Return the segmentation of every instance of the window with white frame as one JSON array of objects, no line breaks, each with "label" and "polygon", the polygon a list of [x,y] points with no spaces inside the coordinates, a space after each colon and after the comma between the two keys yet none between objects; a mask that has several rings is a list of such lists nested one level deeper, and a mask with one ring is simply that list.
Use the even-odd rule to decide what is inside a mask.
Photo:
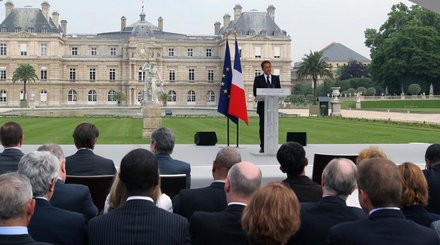
[{"label": "window with white frame", "polygon": [[90,81],[95,81],[96,79],[96,68],[89,68],[89,77]]},{"label": "window with white frame", "polygon": [[212,49],[211,48],[207,48],[206,51],[206,57],[211,57],[212,55]]},{"label": "window with white frame", "polygon": [[215,100],[216,100],[214,91],[210,90],[209,90],[207,94],[207,102],[211,102],[209,103],[215,102]]},{"label": "window with white frame", "polygon": [[48,78],[48,72],[47,67],[41,67],[40,70],[40,80],[47,80]]},{"label": "window with white frame", "polygon": [[255,69],[255,77],[260,76],[262,74],[260,69]]},{"label": "window with white frame", "polygon": [[20,55],[23,56],[27,56],[27,45],[26,43],[22,43],[21,45],[20,43]]},{"label": "window with white frame", "polygon": [[76,102],[77,100],[77,92],[74,90],[70,90],[68,93],[68,101],[71,102]]},{"label": "window with white frame", "polygon": [[111,81],[115,81],[116,79],[116,69],[114,68],[110,68],[109,71],[109,80]]},{"label": "window with white frame", "polygon": [[116,98],[116,92],[114,90],[110,90],[108,93],[108,94],[107,98],[108,102],[112,102],[117,101]]},{"label": "window with white frame", "polygon": [[177,100],[177,95],[175,91],[174,90],[170,90],[168,93],[168,96],[167,101],[170,102],[176,102]]},{"label": "window with white frame", "polygon": [[189,81],[194,81],[195,79],[195,69],[192,68],[188,70],[188,77]]},{"label": "window with white frame", "polygon": [[78,47],[71,47],[71,55],[73,56],[77,56],[78,54]]},{"label": "window with white frame", "polygon": [[7,28],[5,27],[1,27],[0,32],[7,32]]},{"label": "window with white frame", "polygon": [[15,27],[15,31],[16,33],[21,32],[22,28],[20,27]]},{"label": "window with white frame", "polygon": [[43,89],[40,91],[40,102],[47,102],[47,90]]},{"label": "window with white frame", "polygon": [[145,78],[145,71],[143,71],[142,67],[139,67],[138,74],[138,80],[139,82],[143,82]]},{"label": "window with white frame", "polygon": [[255,47],[255,58],[261,58],[261,47]]},{"label": "window with white frame", "polygon": [[69,71],[69,78],[71,81],[75,81],[76,79],[76,68],[70,68]]},{"label": "window with white frame", "polygon": [[0,80],[6,80],[7,78],[7,72],[6,67],[0,67]]},{"label": "window with white frame", "polygon": [[240,59],[242,56],[242,49],[243,48],[239,47],[239,53]]},{"label": "window with white frame", "polygon": [[97,92],[94,90],[90,90],[88,93],[88,102],[96,102],[97,100]]},{"label": "window with white frame", "polygon": [[187,97],[187,102],[195,102],[196,100],[196,95],[195,91],[191,90],[189,92],[188,90]]},{"label": "window with white frame", "polygon": [[193,55],[193,48],[188,48],[187,51],[187,55],[188,57],[192,57]]},{"label": "window with white frame", "polygon": [[214,80],[214,69],[208,69],[208,80],[209,82],[213,82]]},{"label": "window with white frame", "polygon": [[40,47],[40,55],[43,56],[47,56],[48,54],[48,44],[41,44]]},{"label": "window with white frame", "polygon": [[137,94],[137,98],[138,102],[142,102],[143,100],[143,91],[139,91]]},{"label": "window with white frame", "polygon": [[4,103],[7,102],[7,94],[6,90],[0,90],[0,103]]},{"label": "window with white frame", "polygon": [[169,81],[175,81],[176,79],[176,73],[175,69],[169,69]]},{"label": "window with white frame", "polygon": [[110,55],[112,56],[116,56],[117,52],[116,51],[116,47],[111,47],[110,50]]},{"label": "window with white frame", "polygon": [[170,57],[174,57],[175,53],[174,48],[169,48],[168,51],[168,56]]},{"label": "window with white frame", "polygon": [[91,56],[96,56],[97,54],[97,48],[95,47],[91,47],[90,53],[91,51]]},{"label": "window with white frame", "polygon": [[280,47],[274,47],[274,58],[280,58],[280,55],[281,51]]},{"label": "window with white frame", "polygon": [[7,44],[3,44],[5,43],[1,44],[0,45],[0,56],[6,56],[7,54]]}]

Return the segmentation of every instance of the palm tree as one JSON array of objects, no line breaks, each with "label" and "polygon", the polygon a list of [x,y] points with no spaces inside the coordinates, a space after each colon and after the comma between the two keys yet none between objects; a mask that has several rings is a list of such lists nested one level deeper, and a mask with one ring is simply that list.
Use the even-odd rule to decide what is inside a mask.
[{"label": "palm tree", "polygon": [[28,81],[32,81],[35,82],[38,78],[35,72],[35,69],[29,64],[22,64],[14,71],[12,79],[13,82],[22,81],[23,83],[23,101],[26,101],[26,94],[27,96],[26,86]]},{"label": "palm tree", "polygon": [[316,105],[317,93],[317,82],[318,78],[332,78],[333,74],[331,70],[331,66],[326,62],[327,58],[322,56],[322,52],[315,51],[315,52],[310,51],[310,53],[305,55],[302,59],[302,61],[298,68],[297,75],[298,73],[298,80],[302,80],[306,78],[311,77],[313,81],[313,105]]}]

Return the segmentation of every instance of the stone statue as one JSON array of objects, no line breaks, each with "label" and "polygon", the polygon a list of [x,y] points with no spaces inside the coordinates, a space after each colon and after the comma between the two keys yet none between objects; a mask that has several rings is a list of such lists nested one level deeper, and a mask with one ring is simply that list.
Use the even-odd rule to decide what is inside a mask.
[{"label": "stone statue", "polygon": [[150,102],[154,103],[159,104],[159,102],[158,95],[164,91],[163,89],[163,85],[164,83],[160,76],[159,72],[158,72],[156,63],[152,62],[148,63],[145,63],[141,70],[145,72],[144,83],[143,104],[150,103]]}]

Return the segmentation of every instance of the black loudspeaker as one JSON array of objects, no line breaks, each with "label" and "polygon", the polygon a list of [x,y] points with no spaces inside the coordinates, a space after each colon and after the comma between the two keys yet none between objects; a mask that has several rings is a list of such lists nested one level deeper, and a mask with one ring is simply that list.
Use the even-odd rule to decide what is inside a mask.
[{"label": "black loudspeaker", "polygon": [[210,131],[208,132],[197,132],[194,136],[194,143],[199,146],[211,146],[216,145],[217,141],[217,137],[215,132],[214,131]]},{"label": "black loudspeaker", "polygon": [[307,136],[306,132],[287,132],[287,137],[286,142],[296,142],[302,145],[302,146],[306,146],[307,144]]}]

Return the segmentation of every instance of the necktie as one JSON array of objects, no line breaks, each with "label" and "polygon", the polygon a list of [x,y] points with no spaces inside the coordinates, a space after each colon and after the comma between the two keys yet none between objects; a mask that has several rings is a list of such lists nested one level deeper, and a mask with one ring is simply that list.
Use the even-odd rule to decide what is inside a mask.
[{"label": "necktie", "polygon": [[271,85],[270,76],[266,76],[267,87],[270,88],[271,88]]}]

